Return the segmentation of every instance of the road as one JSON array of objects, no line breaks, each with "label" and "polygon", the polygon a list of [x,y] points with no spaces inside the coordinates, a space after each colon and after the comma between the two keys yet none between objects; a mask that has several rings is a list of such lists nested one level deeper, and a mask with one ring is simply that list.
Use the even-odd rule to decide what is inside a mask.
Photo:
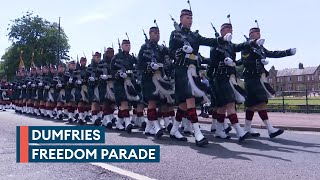
[{"label": "road", "polygon": [[16,126],[26,125],[31,126],[54,126],[69,125],[65,122],[60,122],[52,120],[47,120],[15,114],[12,110],[5,112],[0,112],[0,179],[6,180],[11,179],[30,179],[34,180],[67,179],[187,179],[260,179],[319,179],[320,175],[320,132],[315,132],[287,131],[277,139],[269,139],[266,130],[257,130],[263,135],[259,138],[251,139],[239,144],[235,138],[234,130],[231,133],[232,139],[227,141],[214,138],[212,133],[209,132],[210,126],[206,124],[200,124],[203,132],[211,143],[205,148],[195,146],[193,137],[188,136],[188,142],[178,142],[170,139],[166,134],[162,139],[156,140],[152,137],[147,137],[140,132],[135,130],[130,134],[113,130],[106,130],[106,144],[113,145],[160,145],[161,152],[160,163],[112,163],[108,164],[102,163],[36,163],[20,164],[16,163]]}]

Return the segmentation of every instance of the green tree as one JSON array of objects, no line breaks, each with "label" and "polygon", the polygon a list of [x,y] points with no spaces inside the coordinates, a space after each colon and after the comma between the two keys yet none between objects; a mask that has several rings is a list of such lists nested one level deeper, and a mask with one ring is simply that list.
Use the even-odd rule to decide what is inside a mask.
[{"label": "green tree", "polygon": [[[48,64],[55,64],[60,61],[68,61],[69,59],[68,53],[71,46],[68,43],[68,39],[63,29],[64,28],[60,28],[60,37],[59,34],[59,24],[55,22],[52,23],[42,18],[37,15],[33,15],[33,12],[28,12],[21,17],[11,21],[7,30],[9,30],[8,37],[12,44],[7,49],[5,53],[1,58],[3,61],[0,67],[0,72],[4,73],[10,78],[15,75],[15,72],[18,68],[19,60],[19,56],[21,49],[23,52],[23,57],[24,63],[27,68],[30,67],[32,53],[34,52],[34,61],[37,66]],[[58,50],[60,53],[60,60],[58,57]]]}]

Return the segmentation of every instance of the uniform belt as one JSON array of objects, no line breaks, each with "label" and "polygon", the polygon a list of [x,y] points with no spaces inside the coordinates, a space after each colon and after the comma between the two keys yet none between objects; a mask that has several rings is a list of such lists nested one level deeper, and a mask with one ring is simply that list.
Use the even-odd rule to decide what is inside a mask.
[{"label": "uniform belt", "polygon": [[198,56],[193,54],[186,54],[185,57],[186,58],[193,60],[198,60]]}]

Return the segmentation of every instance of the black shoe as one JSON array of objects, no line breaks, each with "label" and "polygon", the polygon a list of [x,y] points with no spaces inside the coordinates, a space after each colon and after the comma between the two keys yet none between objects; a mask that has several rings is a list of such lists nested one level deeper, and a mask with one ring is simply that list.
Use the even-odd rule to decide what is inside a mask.
[{"label": "black shoe", "polygon": [[145,129],[146,127],[146,122],[142,122],[141,127],[141,128]]},{"label": "black shoe", "polygon": [[106,128],[111,129],[112,129],[112,123],[110,121],[108,124],[107,122]]},{"label": "black shoe", "polygon": [[163,133],[164,132],[160,129],[155,135],[156,140],[157,139],[162,137]]},{"label": "black shoe", "polygon": [[114,118],[111,120],[112,124],[115,124],[116,122],[116,118]]},{"label": "black shoe", "polygon": [[85,123],[86,122],[81,119],[79,119],[78,122],[78,124],[82,125],[85,124]]},{"label": "black shoe", "polygon": [[216,131],[216,129],[211,129],[211,132],[215,133]]},{"label": "black shoe", "polygon": [[63,115],[61,113],[58,117],[58,120],[63,120]]},{"label": "black shoe", "polygon": [[131,124],[129,124],[126,129],[127,133],[131,133],[133,128],[133,125]]},{"label": "black shoe", "polygon": [[284,133],[284,130],[280,129],[274,133],[269,134],[270,138],[273,138],[280,135]]},{"label": "black shoe", "polygon": [[88,116],[86,116],[85,119],[86,122],[91,121],[90,117]]},{"label": "black shoe", "polygon": [[101,118],[99,117],[95,120],[94,125],[96,126],[100,126],[101,124]]},{"label": "black shoe", "polygon": [[73,119],[71,118],[69,118],[68,121],[69,123],[73,123]]},{"label": "black shoe", "polygon": [[255,133],[251,133],[251,136],[254,137],[260,137],[260,133],[256,132]]},{"label": "black shoe", "polygon": [[224,130],[227,135],[232,129],[231,126],[227,126],[229,127]]},{"label": "black shoe", "polygon": [[76,119],[80,118],[79,117],[79,114],[78,113],[73,117]]},{"label": "black shoe", "polygon": [[172,122],[171,124],[170,122],[169,124],[166,129],[167,129],[168,132],[170,132],[173,126]]},{"label": "black shoe", "polygon": [[241,142],[245,140],[246,139],[250,138],[251,136],[250,132],[247,132],[246,134],[239,138],[239,142]]},{"label": "black shoe", "polygon": [[207,139],[204,137],[202,140],[198,141],[196,139],[196,145],[200,147],[202,147],[208,144],[209,144]]},{"label": "black shoe", "polygon": [[215,136],[216,138],[221,139],[231,139],[231,135],[230,137],[228,134],[226,138],[223,138],[219,136]]},{"label": "black shoe", "polygon": [[176,136],[172,135],[170,135],[170,138],[180,141],[187,141],[187,138],[186,137],[178,138]]}]

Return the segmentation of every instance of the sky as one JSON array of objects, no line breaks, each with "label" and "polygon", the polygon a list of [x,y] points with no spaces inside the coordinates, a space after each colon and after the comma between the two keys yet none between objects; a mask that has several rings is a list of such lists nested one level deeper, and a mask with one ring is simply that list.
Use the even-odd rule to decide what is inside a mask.
[{"label": "sky", "polygon": [[[159,26],[161,35],[160,44],[164,41],[168,46],[170,34],[174,29],[173,24],[169,15],[170,13],[178,22],[181,9],[189,8],[186,0],[160,0],[156,1],[148,0],[83,0],[73,1],[57,0],[53,1],[43,0],[9,0],[1,3],[0,10],[0,57],[4,54],[5,50],[11,45],[7,38],[9,21],[20,17],[28,11],[32,11],[36,14],[52,22],[58,22],[59,17],[61,17],[61,25],[68,37],[71,47],[69,55],[75,59],[77,55],[82,56],[90,57],[93,51],[103,51],[104,47],[114,46],[117,53],[118,45],[117,38],[121,40],[126,38],[125,32],[128,33],[131,43],[133,53],[137,54],[141,46],[144,42],[144,37],[142,31],[142,27],[147,32],[150,27],[154,25],[153,20],[156,19]],[[245,40],[243,34],[247,35],[250,28],[256,25],[254,20],[258,20],[262,36],[266,40],[264,46],[269,50],[283,50],[291,48],[297,48],[297,55],[279,59],[269,59],[269,63],[266,67],[268,70],[273,64],[277,69],[292,68],[296,68],[301,61],[305,67],[320,65],[318,54],[320,38],[318,31],[320,29],[319,12],[320,0],[240,0],[222,0],[218,1],[214,0],[191,0],[193,15],[193,23],[192,30],[198,30],[201,35],[207,37],[214,37],[214,32],[211,27],[210,22],[214,24],[219,32],[221,24],[228,22],[227,15],[230,14],[233,27],[233,43],[240,43]],[[202,56],[209,57],[209,47],[202,46],[200,49]],[[238,60],[241,54],[237,54]]]}]

